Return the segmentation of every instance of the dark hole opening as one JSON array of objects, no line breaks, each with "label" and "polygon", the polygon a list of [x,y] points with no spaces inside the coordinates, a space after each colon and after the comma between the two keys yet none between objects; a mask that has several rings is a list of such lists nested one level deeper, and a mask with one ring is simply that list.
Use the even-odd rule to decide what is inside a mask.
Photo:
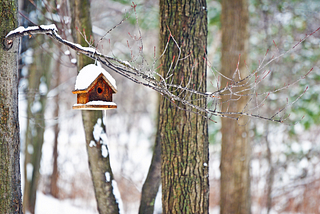
[{"label": "dark hole opening", "polygon": [[103,91],[102,88],[99,87],[97,90],[97,91],[100,95]]}]

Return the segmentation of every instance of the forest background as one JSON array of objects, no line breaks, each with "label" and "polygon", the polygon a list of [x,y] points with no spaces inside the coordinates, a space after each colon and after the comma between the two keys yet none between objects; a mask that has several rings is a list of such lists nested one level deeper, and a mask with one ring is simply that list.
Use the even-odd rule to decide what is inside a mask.
[{"label": "forest background", "polygon": [[[41,175],[37,192],[36,213],[76,213],[97,213],[93,189],[89,170],[80,111],[70,109],[76,100],[72,92],[77,72],[75,64],[76,56],[73,51],[60,46],[53,45],[49,39],[36,36],[36,41],[33,45],[28,37],[22,39],[22,53],[20,61],[19,103],[21,136],[21,147],[22,177],[32,178],[33,165],[24,164],[26,151],[32,155],[38,149],[25,143],[28,136],[39,137],[39,142],[43,142],[40,169]],[[258,120],[250,121],[250,138],[252,147],[251,174],[252,213],[307,212],[319,210],[319,156],[319,104],[320,80],[319,57],[319,36],[310,38],[298,46],[298,50],[286,55],[269,66],[275,71],[265,83],[265,87],[274,82],[289,83],[298,78],[312,67],[314,68],[308,79],[301,81],[289,90],[269,96],[268,105],[273,109],[280,102],[286,103],[286,98],[302,93],[307,85],[311,88],[290,110],[292,121],[305,118],[294,125],[287,125]],[[118,106],[117,110],[110,110],[106,114],[109,153],[114,176],[121,196],[123,211],[127,213],[137,213],[142,185],[146,176],[151,158],[156,129],[157,96],[155,92],[133,83],[115,74],[112,74],[117,81],[118,93],[113,97]],[[136,38],[141,30],[143,40],[145,57],[151,64],[157,51],[159,32],[159,10],[158,1],[136,1],[137,14],[130,12],[132,1],[103,1],[95,0],[90,2],[94,36],[96,42],[125,17],[130,17],[109,33],[100,44],[102,53],[129,60],[139,52],[139,42]],[[282,52],[289,49],[306,34],[318,29],[320,5],[318,1],[261,1],[249,0],[250,33],[248,64],[252,71],[263,57],[267,49]],[[37,0],[30,6],[30,1],[26,0],[20,3],[20,23],[26,25],[55,23],[67,38],[71,38],[71,22],[67,0],[53,5]],[[221,146],[220,119],[214,118],[218,123],[209,123],[210,160],[209,164],[210,194],[210,213],[219,213],[220,150]],[[222,4],[218,1],[208,1],[208,60],[215,69],[220,70],[221,43],[220,16]],[[208,69],[208,86],[214,88],[216,83],[213,75],[212,69]],[[36,62],[43,65],[40,73],[32,73],[32,65]],[[155,213],[161,213],[161,203],[158,195]],[[31,85],[36,75],[39,79],[38,84]],[[50,63],[45,62],[43,56],[47,56]],[[25,5],[35,9],[30,11]]]}]

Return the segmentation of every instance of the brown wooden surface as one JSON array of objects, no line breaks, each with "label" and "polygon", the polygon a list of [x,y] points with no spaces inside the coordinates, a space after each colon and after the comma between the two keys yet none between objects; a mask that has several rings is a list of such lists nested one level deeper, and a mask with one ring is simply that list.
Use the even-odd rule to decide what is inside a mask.
[{"label": "brown wooden surface", "polygon": [[[112,94],[113,92],[111,88],[102,77],[99,77],[93,86],[92,86],[87,95],[88,97],[88,101],[96,101],[98,100],[112,102]],[[101,89],[101,92],[98,90]]]},{"label": "brown wooden surface", "polygon": [[85,104],[83,105],[78,105],[71,107],[74,109],[89,110],[99,110],[114,109],[118,107],[115,105],[89,105]]},{"label": "brown wooden surface", "polygon": [[87,93],[83,93],[81,94],[77,94],[77,104],[86,104],[88,102],[88,98]]}]

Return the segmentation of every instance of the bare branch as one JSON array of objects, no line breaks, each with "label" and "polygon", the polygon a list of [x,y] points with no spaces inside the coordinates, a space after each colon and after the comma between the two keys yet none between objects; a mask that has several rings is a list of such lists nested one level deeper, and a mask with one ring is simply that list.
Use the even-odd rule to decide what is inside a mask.
[{"label": "bare branch", "polygon": [[[20,27],[8,33],[4,41],[5,48],[10,49],[15,38],[19,38],[23,36],[29,36],[39,34],[43,34],[48,36],[60,43],[76,51],[100,62],[110,69],[136,83],[150,88],[156,91],[165,97],[177,107],[180,109],[198,114],[211,120],[211,116],[215,116],[237,120],[243,116],[277,122],[283,122],[289,118],[280,115],[286,110],[299,100],[306,90],[302,93],[291,103],[287,102],[284,107],[269,116],[263,116],[258,113],[253,113],[261,108],[267,100],[270,93],[273,94],[294,85],[306,77],[312,70],[311,68],[307,73],[291,83],[279,88],[275,88],[272,90],[258,93],[256,88],[274,71],[266,70],[266,66],[274,61],[293,51],[300,44],[316,32],[320,30],[319,28],[302,39],[286,52],[280,54],[277,45],[273,42],[279,54],[267,61],[268,50],[259,64],[258,68],[247,76],[242,78],[239,71],[240,54],[237,67],[232,77],[227,77],[223,75],[209,64],[204,57],[205,62],[210,66],[214,75],[217,80],[217,90],[210,92],[202,92],[195,89],[191,82],[192,76],[186,82],[182,77],[180,85],[172,83],[172,72],[175,72],[179,63],[183,63],[184,58],[181,58],[181,49],[172,35],[169,35],[168,41],[163,53],[157,59],[154,55],[154,62],[151,69],[138,69],[126,61],[104,55],[99,52],[93,47],[84,47],[78,44],[63,39],[59,34],[55,25],[42,25],[25,28]],[[165,76],[161,76],[156,70],[155,65],[159,58],[163,57],[171,41],[179,50],[178,56],[173,56],[170,68],[167,72]],[[222,112],[217,110],[222,101],[220,99],[225,96],[223,103],[234,104],[244,96],[250,96],[249,100],[241,112]],[[201,99],[208,100],[210,108],[207,106],[197,106],[193,102]],[[224,87],[220,88],[219,81],[220,77],[229,80],[228,84]],[[139,30],[139,42],[141,39],[141,31]],[[138,51],[142,57],[142,52]],[[117,25],[121,24],[126,18]]]}]

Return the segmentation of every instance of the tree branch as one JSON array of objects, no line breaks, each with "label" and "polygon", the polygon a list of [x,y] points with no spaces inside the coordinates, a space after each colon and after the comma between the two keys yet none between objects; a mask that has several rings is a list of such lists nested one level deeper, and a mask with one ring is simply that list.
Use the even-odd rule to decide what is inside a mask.
[{"label": "tree branch", "polygon": [[[30,36],[38,34],[43,34],[48,36],[60,43],[76,51],[100,62],[110,69],[136,83],[152,89],[164,96],[180,109],[196,113],[210,119],[211,116],[215,116],[239,120],[240,117],[244,116],[276,122],[283,122],[287,119],[282,116],[278,118],[275,117],[300,99],[306,90],[291,103],[288,102],[282,109],[274,113],[270,116],[262,116],[251,112],[260,108],[267,99],[266,94],[275,93],[288,88],[306,77],[310,73],[312,69],[291,84],[273,90],[260,93],[250,93],[251,90],[255,91],[258,86],[272,71],[263,71],[270,63],[293,51],[298,45],[316,32],[320,30],[320,28],[307,35],[287,51],[265,62],[268,51],[256,70],[247,76],[241,79],[235,75],[232,77],[224,77],[219,71],[213,70],[220,76],[231,81],[224,87],[212,92],[201,92],[194,89],[194,86],[189,86],[188,82],[183,86],[183,78],[180,85],[174,84],[170,81],[170,73],[177,72],[176,68],[179,63],[184,62],[178,55],[177,59],[173,59],[173,66],[164,78],[154,69],[137,69],[128,62],[101,54],[96,48],[88,47],[84,47],[78,44],[65,40],[58,33],[58,28],[53,24],[51,25],[44,25],[28,27],[29,28],[20,27],[8,33],[5,38],[4,43],[6,49],[9,50],[12,46],[14,39],[26,36]],[[239,97],[236,99],[227,99],[225,102],[233,103],[245,96],[250,96],[251,98],[241,112],[221,112],[216,110],[222,96],[229,97]],[[197,106],[193,104],[192,95],[196,95],[197,99],[206,99],[210,102],[214,103],[214,109],[209,109],[208,106]],[[257,101],[258,96],[263,96],[263,101],[252,108],[247,108],[254,97]],[[168,42],[174,42],[174,45],[181,50],[171,34]],[[184,107],[176,104],[181,103]],[[235,73],[239,72],[237,67]],[[235,78],[239,78],[237,81]]]}]

